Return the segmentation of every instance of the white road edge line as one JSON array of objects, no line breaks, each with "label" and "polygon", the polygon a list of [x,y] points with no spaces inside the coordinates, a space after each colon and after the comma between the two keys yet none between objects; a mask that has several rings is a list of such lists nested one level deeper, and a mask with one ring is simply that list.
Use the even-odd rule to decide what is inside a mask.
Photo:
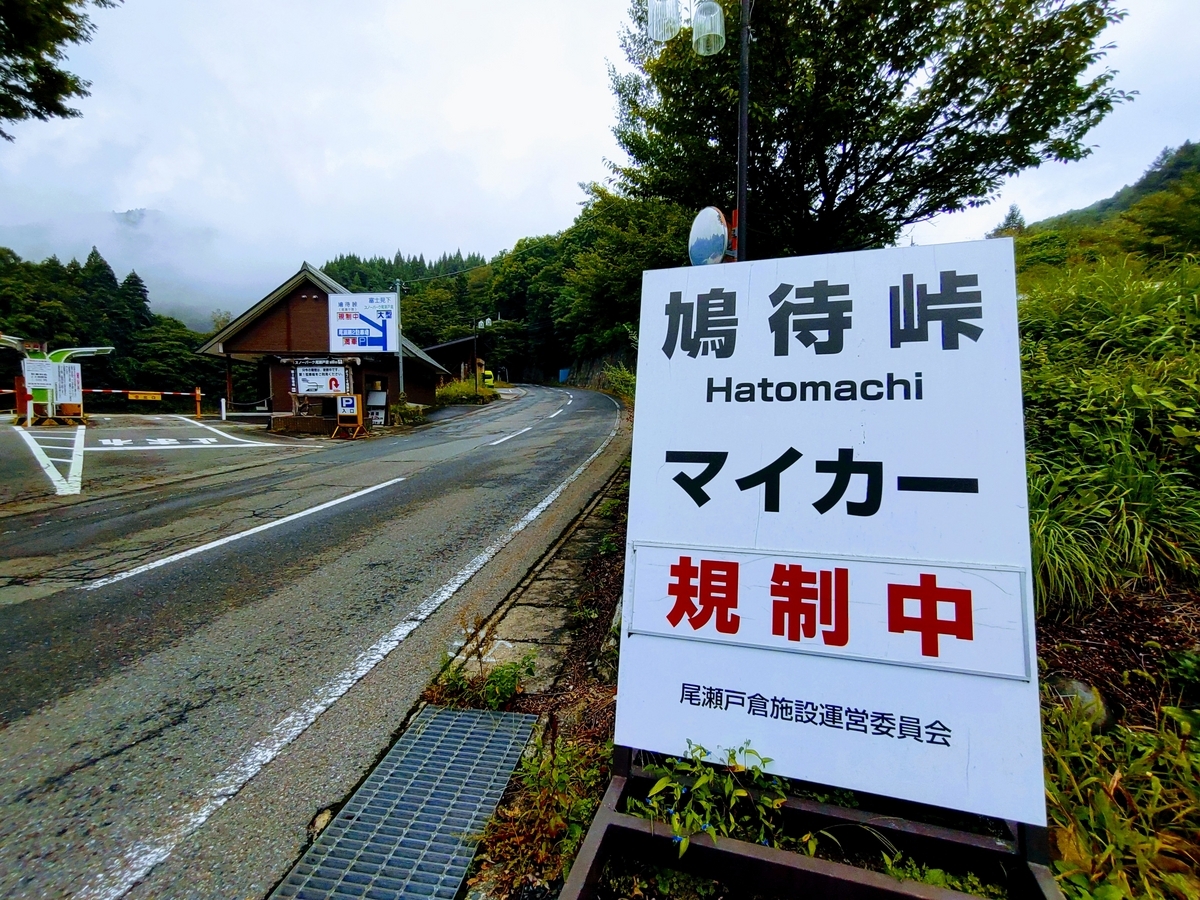
[{"label": "white road edge line", "polygon": [[253,441],[246,439],[236,437],[212,426],[207,425],[192,418],[180,415],[172,415],[172,418],[177,419],[189,424],[204,428],[230,440],[241,443],[274,446],[268,443]]},{"label": "white road edge line", "polygon": [[373,486],[263,524],[163,558],[114,575],[101,578],[78,587],[82,590],[94,590],[218,547],[262,532],[382,489],[406,480],[406,477],[398,477]]},{"label": "white road edge line", "polygon": [[329,708],[390,654],[422,623],[456,593],[515,537],[538,518],[586,469],[612,442],[618,428],[615,424],[601,446],[555,489],[427,599],[410,615],[359,656],[350,667],[329,681],[306,702],[276,724],[267,737],[252,746],[241,758],[210,781],[192,809],[173,830],[144,842],[136,842],[123,852],[115,864],[84,887],[77,896],[89,900],[120,900],[157,865],[168,858],[176,847],[190,836],[293,741],[305,732],[321,714]]},{"label": "white road edge line", "polygon": [[[23,427],[13,426],[28,446],[34,457],[54,486],[56,495],[70,495],[80,493],[82,469],[82,448],[84,437],[84,426],[77,426],[68,475],[65,479],[32,435]],[[67,460],[57,460],[61,462],[67,462]]]},{"label": "white road edge line", "polygon": [[496,446],[531,430],[533,426],[529,426],[495,441],[489,443],[488,446]]}]

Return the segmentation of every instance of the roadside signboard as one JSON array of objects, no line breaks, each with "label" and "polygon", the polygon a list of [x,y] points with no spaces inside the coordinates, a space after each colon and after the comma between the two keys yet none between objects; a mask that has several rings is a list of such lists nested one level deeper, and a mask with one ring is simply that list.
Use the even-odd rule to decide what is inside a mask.
[{"label": "roadside signboard", "polygon": [[1012,242],[1002,239],[645,272],[643,285],[616,738],[621,745],[674,754],[687,753],[689,740],[712,751],[750,743],[777,774],[1039,825],[1045,817]]},{"label": "roadside signboard", "polygon": [[81,365],[76,363],[55,363],[55,403],[60,405],[67,404],[81,405],[83,401],[82,390]]},{"label": "roadside signboard", "polygon": [[27,389],[54,389],[56,381],[56,364],[48,360],[36,360],[25,358],[22,362],[22,373],[25,379]]},{"label": "roadside signboard", "polygon": [[337,412],[339,417],[344,416],[357,417],[359,412],[358,407],[358,395],[344,395],[337,398],[338,406]]},{"label": "roadside signboard", "polygon": [[295,393],[309,395],[337,395],[345,393],[349,385],[347,369],[343,366],[322,366],[298,366],[294,368]]},{"label": "roadside signboard", "polygon": [[378,352],[396,353],[399,349],[398,320],[398,301],[396,293],[350,293],[329,295],[329,328],[330,342],[329,349],[331,353],[360,353]]}]

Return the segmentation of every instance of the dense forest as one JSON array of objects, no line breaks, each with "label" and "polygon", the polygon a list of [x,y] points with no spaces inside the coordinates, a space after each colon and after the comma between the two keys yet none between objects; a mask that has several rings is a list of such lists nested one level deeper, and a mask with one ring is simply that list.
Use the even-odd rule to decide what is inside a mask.
[{"label": "dense forest", "polygon": [[[121,281],[95,247],[82,264],[74,259],[65,264],[54,256],[42,262],[25,261],[7,248],[0,248],[0,332],[49,343],[51,349],[74,346],[114,346],[110,356],[81,359],[86,387],[179,391],[192,391],[197,385],[210,397],[225,395],[224,364],[196,356],[194,352],[206,336],[192,331],[180,320],[152,313],[146,284],[132,271]],[[14,352],[0,352],[0,382],[10,388],[13,376],[20,373],[20,358]],[[241,371],[235,378],[235,396],[249,401],[257,388],[257,373]],[[100,409],[122,404],[117,399],[97,397],[88,401],[89,408]]]},{"label": "dense forest", "polygon": [[[635,199],[594,184],[573,224],[557,234],[525,238],[492,259],[458,252],[427,262],[422,256],[362,257],[346,253],[324,264],[324,271],[352,291],[390,290],[397,280],[403,284],[403,330],[420,347],[471,334],[473,322],[490,317],[494,323],[480,334],[481,350],[491,365],[507,367],[512,378],[541,379],[579,363],[606,357],[632,363],[642,270],[684,264],[691,212],[665,200]],[[146,286],[134,271],[120,280],[96,249],[83,261],[24,261],[11,251],[0,248],[0,332],[51,342],[51,346],[110,344],[117,349],[112,356],[84,362],[87,385],[188,391],[198,383],[211,397],[224,394],[224,370],[219,362],[197,358],[190,352],[206,338],[173,318],[151,313]],[[1200,145],[1189,143],[1161,155],[1139,181],[1091,207],[1027,226],[1014,209],[993,233],[1014,235],[1023,273],[1045,273],[1135,254],[1160,261],[1200,250]],[[242,402],[260,398],[261,378],[251,366],[236,365],[235,397]],[[0,354],[0,379],[9,383],[19,364],[15,354]]]}]

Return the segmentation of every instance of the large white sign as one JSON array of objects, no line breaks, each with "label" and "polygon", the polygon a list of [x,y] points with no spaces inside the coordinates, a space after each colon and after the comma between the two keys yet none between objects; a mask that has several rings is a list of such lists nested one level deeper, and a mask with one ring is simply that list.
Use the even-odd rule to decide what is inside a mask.
[{"label": "large white sign", "polygon": [[55,404],[83,404],[82,389],[81,366],[76,363],[56,363],[55,368]]},{"label": "large white sign", "polygon": [[294,371],[295,393],[305,395],[336,395],[345,393],[350,389],[346,366],[295,366]]},{"label": "large white sign", "polygon": [[329,349],[331,353],[364,353],[379,352],[394,353],[399,350],[398,317],[398,301],[396,293],[351,293],[347,294],[330,294],[328,299],[330,344]]},{"label": "large white sign", "polygon": [[692,740],[713,751],[750,742],[778,774],[1040,825],[1045,819],[1012,241],[998,240],[654,271],[644,273],[616,738],[623,745],[680,755]]},{"label": "large white sign", "polygon": [[34,360],[26,358],[22,360],[22,373],[28,390],[39,389],[54,389],[56,376],[55,368],[56,364],[48,360]]}]

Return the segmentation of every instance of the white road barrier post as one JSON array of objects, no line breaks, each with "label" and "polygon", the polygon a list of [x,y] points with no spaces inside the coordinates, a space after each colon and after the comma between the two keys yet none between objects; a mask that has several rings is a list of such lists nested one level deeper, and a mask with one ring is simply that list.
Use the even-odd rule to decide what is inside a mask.
[{"label": "white road barrier post", "polygon": [[225,422],[227,418],[226,403],[226,398],[220,398],[220,419]]}]

